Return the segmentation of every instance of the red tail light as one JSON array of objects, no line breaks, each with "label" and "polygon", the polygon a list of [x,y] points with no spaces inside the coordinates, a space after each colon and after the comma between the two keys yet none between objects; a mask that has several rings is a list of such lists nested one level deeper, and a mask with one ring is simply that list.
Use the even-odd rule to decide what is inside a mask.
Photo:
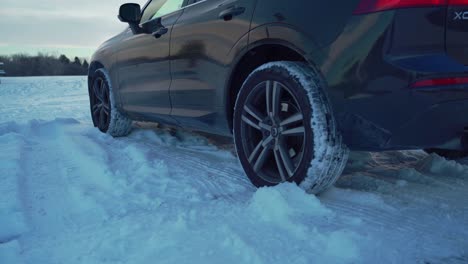
[{"label": "red tail light", "polygon": [[[406,8],[415,7],[422,7],[443,6],[447,5],[447,0],[362,0],[357,8],[354,13],[356,15],[394,9]],[[468,4],[468,0],[449,0],[450,4],[458,5],[461,4]]]},{"label": "red tail light", "polygon": [[451,78],[446,78],[430,79],[418,81],[412,84],[411,87],[414,88],[418,88],[436,86],[448,86],[455,85],[468,84],[468,77],[453,77]]}]

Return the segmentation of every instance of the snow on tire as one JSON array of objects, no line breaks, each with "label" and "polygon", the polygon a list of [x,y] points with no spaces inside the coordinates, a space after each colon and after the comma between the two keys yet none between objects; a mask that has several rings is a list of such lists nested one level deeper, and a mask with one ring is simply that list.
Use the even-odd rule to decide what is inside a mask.
[{"label": "snow on tire", "polygon": [[121,137],[126,136],[131,132],[132,126],[132,120],[121,113],[116,106],[115,99],[115,94],[110,79],[109,75],[105,69],[101,68],[96,70],[92,77],[92,81],[89,89],[91,112],[94,125],[100,129],[104,133],[106,133],[114,137]]},{"label": "snow on tire", "polygon": [[338,130],[329,101],[325,93],[326,84],[318,72],[305,63],[284,61],[268,63],[261,66],[251,73],[243,85],[237,98],[234,116],[234,134],[236,149],[241,163],[247,175],[254,185],[258,187],[275,185],[285,181],[295,182],[310,193],[319,193],[334,184],[341,174],[346,164],[348,156],[348,151]]}]

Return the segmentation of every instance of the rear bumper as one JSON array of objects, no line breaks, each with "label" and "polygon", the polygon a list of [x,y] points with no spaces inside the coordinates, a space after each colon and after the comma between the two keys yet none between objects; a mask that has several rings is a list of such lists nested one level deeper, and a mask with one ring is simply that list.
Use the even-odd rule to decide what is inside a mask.
[{"label": "rear bumper", "polygon": [[353,110],[346,113],[342,112],[337,114],[338,122],[346,143],[352,150],[380,151],[385,150],[420,149],[436,147],[454,149],[462,149],[461,139],[468,124],[468,87],[453,87],[449,88],[434,88],[415,91],[410,90],[389,95],[384,95],[379,98],[365,98],[349,101],[345,108]]},{"label": "rear bumper", "polygon": [[419,114],[403,125],[394,131],[392,136],[386,147],[389,149],[406,149],[410,148],[419,149],[435,148],[450,149],[466,149],[461,140],[468,125],[468,99],[460,100],[447,102],[436,104],[430,107],[425,111]]}]

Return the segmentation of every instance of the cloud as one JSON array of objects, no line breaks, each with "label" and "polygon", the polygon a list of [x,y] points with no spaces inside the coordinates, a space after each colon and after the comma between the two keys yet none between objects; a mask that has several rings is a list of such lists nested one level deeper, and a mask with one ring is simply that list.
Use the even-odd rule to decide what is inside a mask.
[{"label": "cloud", "polygon": [[[39,0],[2,0],[0,12],[0,43],[9,46],[66,47],[86,48],[97,47],[100,43],[123,30],[126,26],[117,19],[118,7],[126,0],[106,0],[102,1],[88,0]],[[146,0],[139,0],[140,4],[143,5]]]}]

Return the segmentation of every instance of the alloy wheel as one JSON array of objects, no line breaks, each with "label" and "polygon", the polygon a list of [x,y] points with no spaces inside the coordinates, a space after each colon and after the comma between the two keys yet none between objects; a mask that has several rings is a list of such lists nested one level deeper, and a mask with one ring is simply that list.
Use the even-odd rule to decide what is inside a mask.
[{"label": "alloy wheel", "polygon": [[294,176],[303,158],[306,136],[306,132],[303,113],[302,109],[294,95],[287,86],[277,81],[268,80],[258,84],[252,91],[248,97],[243,107],[242,116],[241,131],[243,140],[242,145],[245,153],[252,168],[259,177],[268,182],[275,184],[291,180]]},{"label": "alloy wheel", "polygon": [[92,102],[91,107],[93,122],[102,132],[106,132],[109,126],[110,119],[111,113],[110,103],[109,88],[105,80],[101,77],[97,77],[94,81],[92,88],[92,94],[91,92]]}]

